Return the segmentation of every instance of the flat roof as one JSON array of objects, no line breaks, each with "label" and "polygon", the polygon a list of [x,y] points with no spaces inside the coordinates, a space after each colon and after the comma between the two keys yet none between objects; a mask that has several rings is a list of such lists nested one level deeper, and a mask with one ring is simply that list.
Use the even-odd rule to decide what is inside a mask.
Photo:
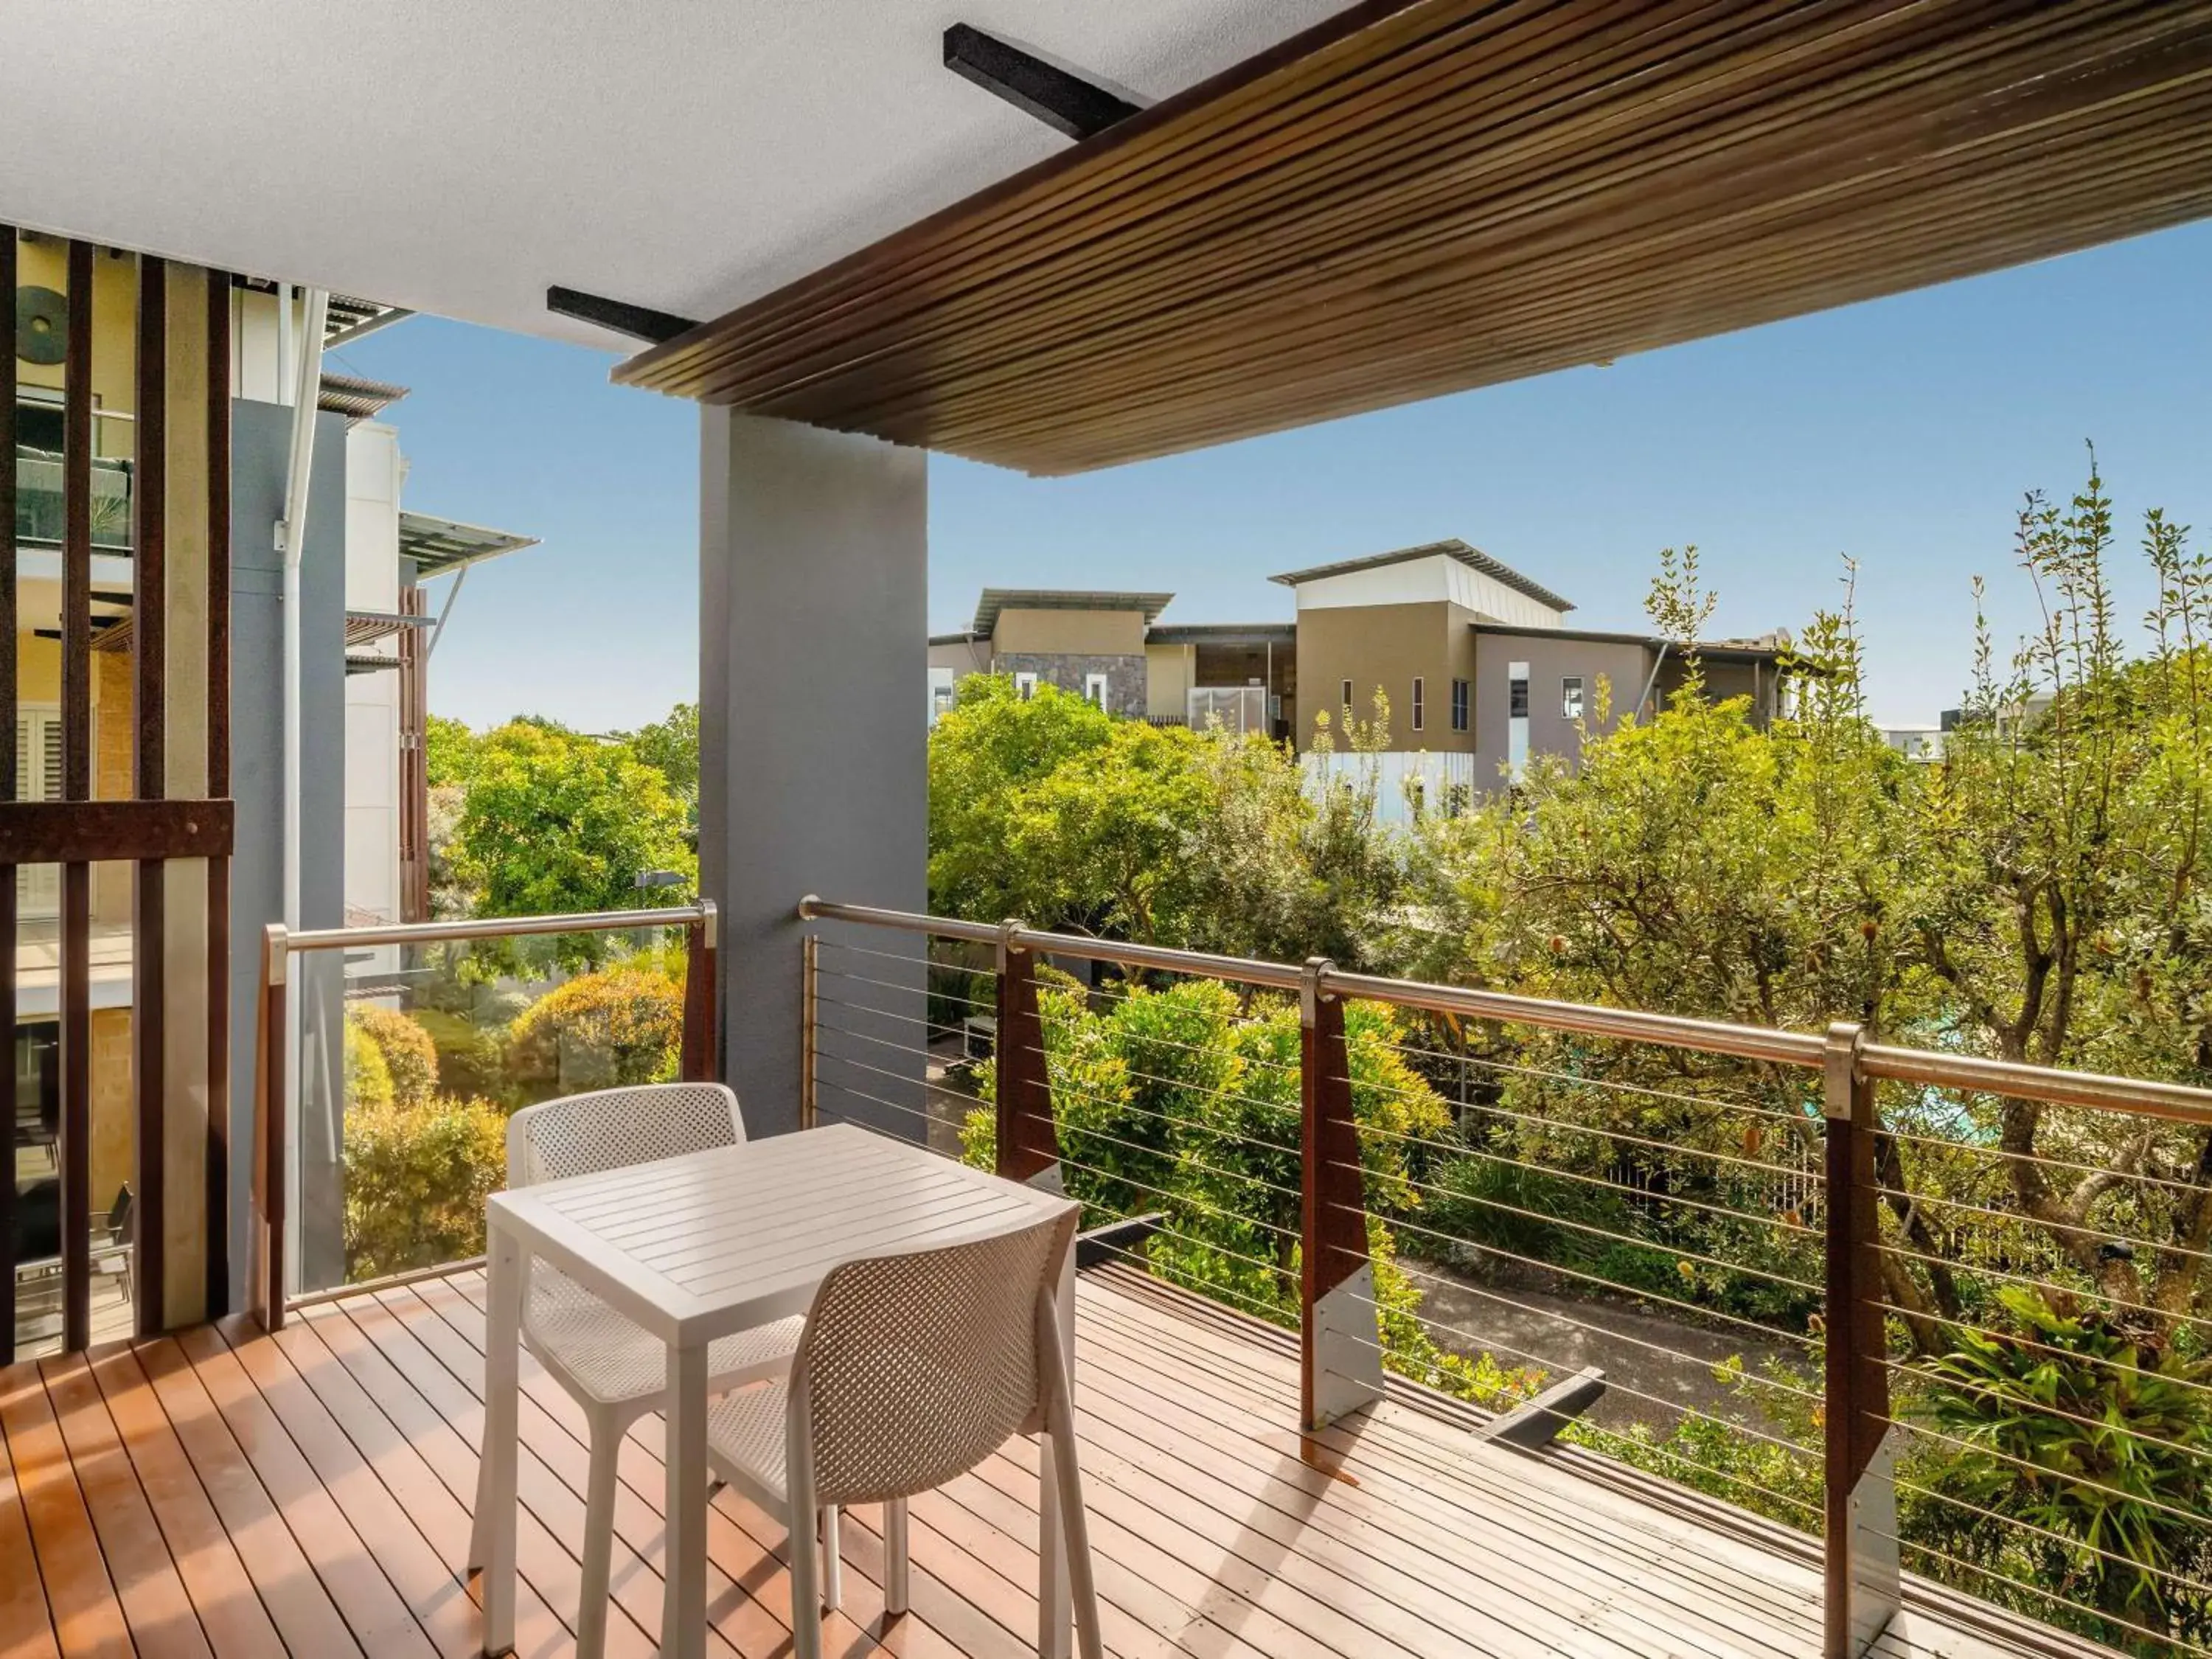
[{"label": "flat roof", "polygon": [[[1479,620],[1468,624],[1477,634],[1501,636],[1555,639],[1638,646],[1649,648],[1674,646],[1661,635],[1638,633],[1516,625]],[[1717,661],[1774,661],[1794,654],[1792,647],[1785,643],[1761,645],[1739,640],[1696,641],[1695,649],[1701,659]]]},{"label": "flat roof", "polygon": [[1147,631],[1146,643],[1207,645],[1267,644],[1295,642],[1297,626],[1295,622],[1249,623],[1191,623],[1153,626]]},{"label": "flat roof", "polygon": [[415,561],[417,580],[447,574],[479,562],[537,544],[539,538],[404,510],[400,514],[400,554]]},{"label": "flat roof", "polygon": [[1565,612],[1577,608],[1572,603],[1460,538],[1453,538],[1395,550],[1341,561],[1272,576],[1269,580],[1294,587],[1310,581],[1436,556],[1449,557],[1553,609]]},{"label": "flat roof", "polygon": [[1175,597],[1171,592],[1143,592],[1104,591],[1000,589],[986,587],[981,592],[972,625],[974,632],[987,638],[993,634],[1002,610],[1049,610],[1122,612],[1139,611],[1149,625]]}]

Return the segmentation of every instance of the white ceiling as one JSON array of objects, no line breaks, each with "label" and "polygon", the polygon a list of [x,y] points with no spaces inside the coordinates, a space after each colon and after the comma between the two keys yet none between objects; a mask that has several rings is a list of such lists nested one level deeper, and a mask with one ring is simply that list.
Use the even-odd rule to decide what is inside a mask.
[{"label": "white ceiling", "polygon": [[942,30],[962,21],[1152,101],[1228,66],[1338,9],[1342,0],[10,0],[0,12],[0,219],[487,324],[607,346],[611,337],[544,313],[544,289],[557,283],[691,317],[708,318],[822,265],[1063,147],[1069,141],[942,67]]}]

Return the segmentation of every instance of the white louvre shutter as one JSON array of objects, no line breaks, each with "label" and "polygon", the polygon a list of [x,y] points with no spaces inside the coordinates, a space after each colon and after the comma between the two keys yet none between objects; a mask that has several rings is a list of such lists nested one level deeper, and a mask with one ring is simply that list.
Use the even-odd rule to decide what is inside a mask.
[{"label": "white louvre shutter", "polygon": [[[19,714],[17,723],[16,799],[23,800],[58,800],[62,795],[62,728],[58,717],[50,713]],[[19,916],[51,915],[58,911],[59,867],[46,864],[18,866],[16,876]]]}]

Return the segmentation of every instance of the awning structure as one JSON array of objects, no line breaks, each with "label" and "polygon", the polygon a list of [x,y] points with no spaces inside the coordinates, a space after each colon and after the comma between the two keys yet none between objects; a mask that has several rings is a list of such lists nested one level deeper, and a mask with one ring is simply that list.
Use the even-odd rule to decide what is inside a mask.
[{"label": "awning structure", "polygon": [[400,514],[400,555],[414,561],[418,581],[452,573],[477,562],[537,544],[537,538],[464,523],[406,510]]},{"label": "awning structure", "polygon": [[2063,252],[2212,213],[2212,3],[2051,4],[2037,0],[1545,5],[1429,0],[1361,5],[870,247],[629,361],[620,382],[1048,474],[1163,454],[1654,348]]},{"label": "awning structure", "polygon": [[345,415],[349,422],[375,418],[393,403],[409,395],[407,387],[325,370],[320,379],[318,406],[321,410]]},{"label": "awning structure", "polygon": [[1126,611],[1140,612],[1149,625],[1175,597],[1166,592],[984,588],[981,592],[971,626],[975,637],[988,638],[994,633],[1002,610]]}]

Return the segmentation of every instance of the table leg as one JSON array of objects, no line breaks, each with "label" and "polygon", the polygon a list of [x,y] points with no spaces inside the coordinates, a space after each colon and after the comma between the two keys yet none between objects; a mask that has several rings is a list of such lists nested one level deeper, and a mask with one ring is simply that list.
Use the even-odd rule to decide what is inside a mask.
[{"label": "table leg", "polygon": [[[1039,1659],[1069,1659],[1072,1652],[1072,1600],[1066,1557],[1066,1529],[1060,1509],[1059,1480],[1053,1438],[1048,1435],[1041,1440],[1039,1635]],[[1072,1248],[1063,1259],[1056,1298],[1063,1352],[1072,1394],[1074,1371],[1075,1254]]]},{"label": "table leg", "polygon": [[707,1495],[706,1415],[707,1347],[696,1345],[669,1347],[667,1358],[667,1419],[665,1450],[665,1556],[661,1654],[667,1659],[703,1659],[705,1644]]},{"label": "table leg", "polygon": [[520,1326],[524,1285],[522,1257],[514,1240],[494,1224],[489,1242],[489,1277],[485,1364],[485,1417],[471,1550],[471,1565],[481,1565],[484,1653],[495,1656],[510,1651],[514,1644]]}]

